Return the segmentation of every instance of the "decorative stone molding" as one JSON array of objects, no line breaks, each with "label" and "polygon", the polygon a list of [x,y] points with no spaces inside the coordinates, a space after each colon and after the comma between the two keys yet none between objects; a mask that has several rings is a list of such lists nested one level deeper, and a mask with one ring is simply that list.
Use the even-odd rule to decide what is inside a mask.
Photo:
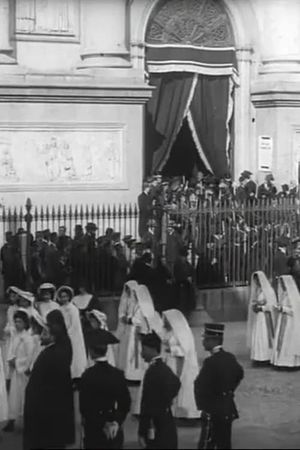
[{"label": "decorative stone molding", "polygon": [[101,86],[101,87],[89,85],[81,86],[73,86],[69,83],[61,86],[37,85],[27,85],[23,84],[16,85],[0,83],[0,102],[43,103],[73,103],[96,104],[146,104],[152,95],[153,87],[145,85],[127,85]]},{"label": "decorative stone molding", "polygon": [[285,82],[273,82],[275,83],[269,82],[263,83],[256,83],[252,86],[251,99],[252,102],[256,108],[281,108],[285,107],[292,108],[300,108],[300,87],[299,83]]},{"label": "decorative stone molding", "polygon": [[152,13],[148,26],[146,37],[146,42],[153,44],[185,44],[212,47],[228,47],[234,45],[234,39],[230,21],[224,7],[223,3],[212,0],[168,0],[165,2],[159,3]]}]

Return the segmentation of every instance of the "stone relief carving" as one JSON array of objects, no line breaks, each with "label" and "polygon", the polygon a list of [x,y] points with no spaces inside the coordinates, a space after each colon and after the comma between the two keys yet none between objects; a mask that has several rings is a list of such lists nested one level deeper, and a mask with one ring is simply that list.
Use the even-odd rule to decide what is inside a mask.
[{"label": "stone relief carving", "polygon": [[75,16],[75,6],[78,0],[16,0],[16,31],[20,33],[54,34],[74,34],[75,26],[74,20]]},{"label": "stone relief carving", "polygon": [[13,183],[30,184],[97,183],[102,184],[123,183],[123,147],[122,130],[77,131],[0,131],[0,185]]},{"label": "stone relief carving", "polygon": [[167,0],[160,3],[150,19],[145,42],[155,44],[184,44],[215,47],[224,46],[234,46],[234,37],[230,22],[222,2],[214,0]]}]

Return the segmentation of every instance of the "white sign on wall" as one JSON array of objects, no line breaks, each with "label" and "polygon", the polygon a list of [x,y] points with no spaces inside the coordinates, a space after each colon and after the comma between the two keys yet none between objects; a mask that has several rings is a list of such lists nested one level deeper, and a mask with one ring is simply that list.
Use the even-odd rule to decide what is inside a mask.
[{"label": "white sign on wall", "polygon": [[264,171],[268,172],[272,171],[273,149],[273,138],[269,136],[259,136],[258,151],[258,170],[260,171]]}]

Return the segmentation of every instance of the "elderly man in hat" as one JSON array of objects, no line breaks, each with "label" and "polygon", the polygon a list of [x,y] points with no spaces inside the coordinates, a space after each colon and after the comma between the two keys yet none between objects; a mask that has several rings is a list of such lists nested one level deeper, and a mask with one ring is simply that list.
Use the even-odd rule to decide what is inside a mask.
[{"label": "elderly man in hat", "polygon": [[254,200],[256,196],[257,190],[257,185],[251,178],[253,174],[248,170],[246,170],[242,172],[241,175],[246,181],[244,185],[245,190],[247,199],[250,200]]},{"label": "elderly man in hat", "polygon": [[149,366],[144,376],[143,383],[141,406],[140,419],[138,434],[141,447],[150,449],[176,449],[178,444],[176,425],[172,413],[172,404],[179,392],[181,385],[179,378],[173,372],[163,361],[161,355],[161,350],[162,342],[159,336],[154,332],[141,336],[142,344],[142,357]]},{"label": "elderly man in hat", "polygon": [[258,187],[258,192],[257,194],[259,199],[271,199],[275,198],[277,193],[277,189],[275,185],[274,184],[274,179],[275,181],[273,174],[267,174],[265,178],[265,182]]},{"label": "elderly man in hat", "polygon": [[198,448],[231,449],[232,422],[239,417],[234,400],[234,393],[244,376],[243,368],[239,364],[233,354],[223,351],[223,343],[224,325],[220,324],[206,324],[203,344],[206,351],[210,352],[211,356],[204,361],[202,368],[194,384],[195,394],[195,398],[198,409],[202,412],[202,431]]},{"label": "elderly man in hat", "polygon": [[83,419],[84,435],[84,448],[89,449],[122,449],[124,440],[122,426],[130,409],[131,403],[130,395],[123,372],[110,365],[107,360],[107,355],[108,345],[117,344],[119,341],[109,332],[103,329],[99,329],[88,332],[87,341],[91,357],[95,360],[95,365],[87,370],[83,375],[80,386],[80,411]]}]

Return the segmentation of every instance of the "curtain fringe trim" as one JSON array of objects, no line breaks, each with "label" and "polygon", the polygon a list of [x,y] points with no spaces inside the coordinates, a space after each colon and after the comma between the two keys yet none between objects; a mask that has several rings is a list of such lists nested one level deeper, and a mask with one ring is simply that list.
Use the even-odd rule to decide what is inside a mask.
[{"label": "curtain fringe trim", "polygon": [[213,174],[214,173],[208,160],[207,159],[206,155],[205,155],[202,147],[197,134],[192,116],[190,109],[187,114],[188,123],[191,131],[194,142],[198,151],[200,157],[203,162],[208,170]]}]

